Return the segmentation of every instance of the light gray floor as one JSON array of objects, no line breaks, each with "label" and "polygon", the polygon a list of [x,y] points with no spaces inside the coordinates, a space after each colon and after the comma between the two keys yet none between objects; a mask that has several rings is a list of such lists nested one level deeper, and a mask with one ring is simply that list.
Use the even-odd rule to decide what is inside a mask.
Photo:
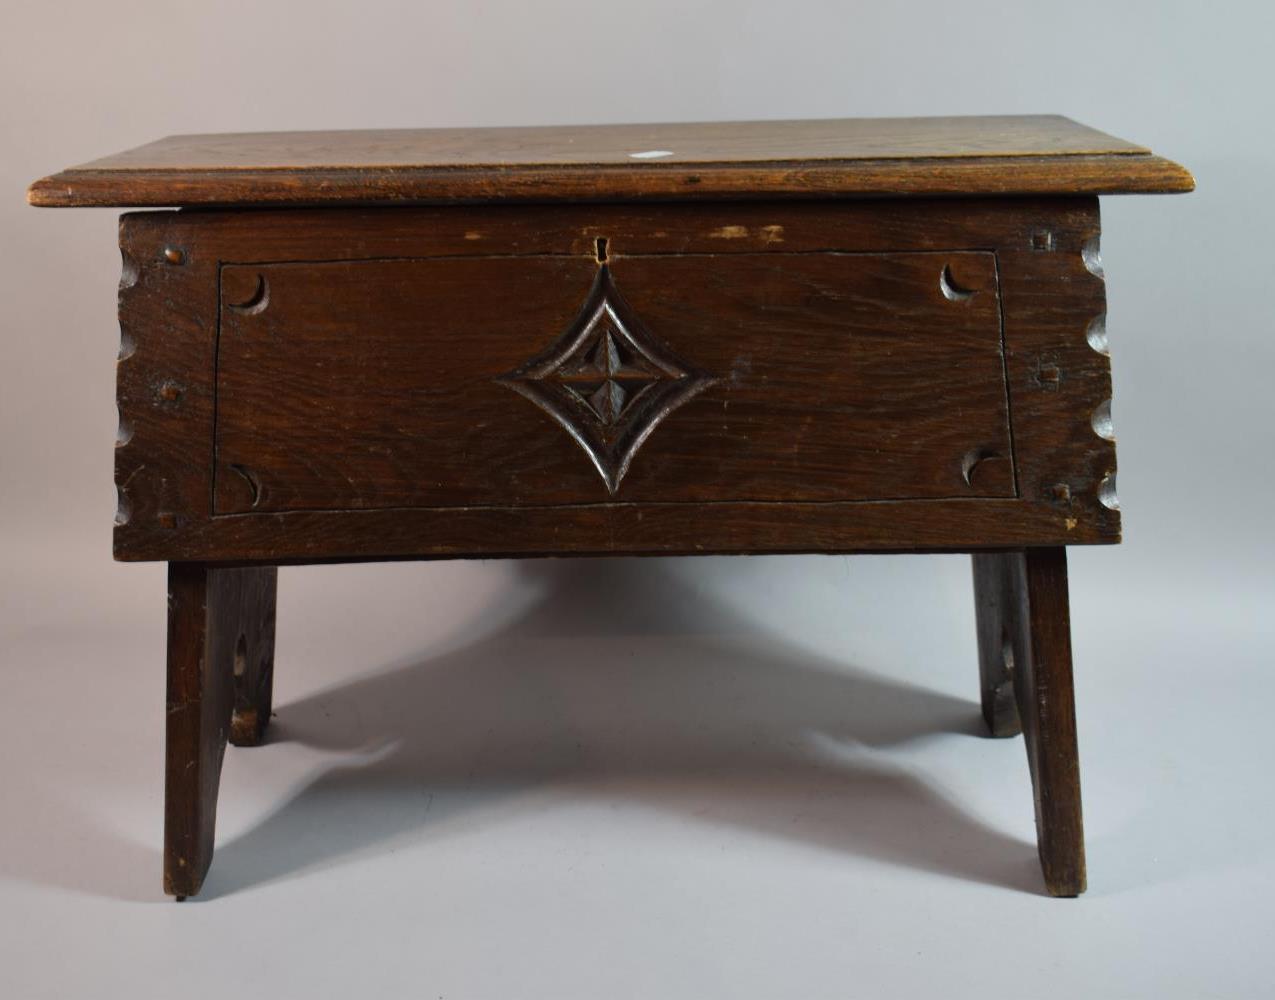
[{"label": "light gray floor", "polygon": [[1270,595],[1247,587],[1197,602],[1191,580],[1136,587],[1106,584],[1126,549],[1073,553],[1073,609],[1091,890],[1078,901],[1043,897],[1034,852],[1031,795],[1022,743],[981,737],[968,566],[964,557],[795,558],[387,565],[282,570],[276,716],[269,746],[227,752],[216,858],[203,895],[182,905],[159,893],[163,710],[163,568],[109,563],[100,538],[65,539],[52,555],[35,539],[13,545],[1,603],[6,722],[0,729],[0,995],[7,997],[821,997],[1206,997],[1269,997],[1274,979],[1269,714],[1272,697]]}]

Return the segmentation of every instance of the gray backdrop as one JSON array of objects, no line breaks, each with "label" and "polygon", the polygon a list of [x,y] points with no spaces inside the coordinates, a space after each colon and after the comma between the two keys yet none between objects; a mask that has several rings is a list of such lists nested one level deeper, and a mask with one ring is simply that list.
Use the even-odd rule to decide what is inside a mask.
[{"label": "gray backdrop", "polygon": [[[386,972],[365,993],[392,996],[405,979],[447,995],[769,995],[924,994],[939,976],[949,996],[998,979],[980,927],[1045,991],[1257,996],[1273,970],[1259,928],[1271,926],[1271,806],[1262,705],[1271,692],[1273,375],[1272,4],[1252,2],[697,2],[114,2],[6,2],[0,14],[0,325],[0,617],[8,722],[0,742],[5,767],[0,956],[27,996],[123,980],[120,954],[147,956],[157,977],[208,968],[203,984],[221,994],[241,974],[214,961],[213,934],[269,970],[286,943],[247,939],[235,901],[269,899],[309,929],[291,971],[318,996],[355,980],[306,915],[323,911],[326,884],[357,900],[418,823],[391,793],[368,803],[309,756],[291,772],[287,746],[261,750],[264,772],[230,754],[212,891],[223,907],[133,910],[123,952],[82,943],[120,926],[120,906],[158,899],[158,767],[162,716],[163,569],[110,563],[117,214],[110,210],[38,211],[23,205],[27,182],[65,166],[176,132],[716,119],[1058,112],[1148,146],[1194,170],[1199,190],[1188,196],[1111,198],[1102,203],[1125,545],[1073,552],[1074,617],[1093,892],[1078,905],[1035,898],[1030,803],[1021,751],[913,738],[907,719],[972,718],[976,684],[968,569],[963,557],[420,565],[286,570],[281,579],[279,709],[282,732],[305,730],[308,711],[329,720],[335,753],[391,743],[416,748],[375,776],[432,797],[456,778],[430,770],[456,737],[456,772],[507,749],[527,767],[492,770],[480,816],[513,814],[519,843],[559,844],[565,827],[591,830],[586,850],[615,861],[583,879],[549,846],[522,856],[475,821],[444,872],[435,847],[392,860],[400,886],[406,866],[447,912],[424,913],[385,887],[386,913],[438,936],[427,974],[408,961],[425,943],[382,951],[376,919],[342,929],[353,956],[371,948]],[[671,833],[659,866],[632,874],[633,847],[605,813],[537,822],[508,803],[564,775],[591,790],[562,809],[639,800],[663,812],[725,814],[707,841]],[[816,775],[817,746],[754,761],[777,785],[741,773],[723,805],[715,781],[683,788],[684,771],[725,765],[714,749],[828,737],[844,752],[875,746],[870,780],[859,763]],[[467,705],[427,739],[393,710],[417,689],[359,683],[422,662],[442,693]],[[536,724],[546,711],[599,751],[594,770],[573,771],[571,745]],[[587,659],[634,667],[610,687],[552,672]],[[367,804],[366,827],[294,856],[292,843],[341,822]],[[819,803],[856,795],[885,819],[861,829],[854,813],[809,818]],[[836,687],[854,667],[913,687]],[[45,951],[68,934],[84,949],[76,963],[48,962]],[[670,878],[686,892],[666,908],[642,902]],[[514,671],[517,660],[549,670],[527,696]],[[742,851],[738,868],[712,876],[717,849]],[[673,668],[704,666],[704,689],[688,688]],[[821,849],[818,877],[786,853]],[[951,801],[983,825],[943,823]],[[476,717],[495,742],[466,744]],[[986,785],[964,784],[964,753]],[[485,957],[498,939],[510,967]],[[745,675],[744,710],[728,692]]]}]

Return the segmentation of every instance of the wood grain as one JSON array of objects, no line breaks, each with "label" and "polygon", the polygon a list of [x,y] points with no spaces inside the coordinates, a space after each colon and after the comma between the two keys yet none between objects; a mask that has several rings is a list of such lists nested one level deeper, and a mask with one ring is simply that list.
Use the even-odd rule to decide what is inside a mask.
[{"label": "wood grain", "polygon": [[443,203],[457,201],[547,201],[1013,194],[1081,194],[1189,191],[1194,184],[1189,172],[1139,146],[1057,116],[1003,116],[999,117],[864,119],[510,128],[268,133],[176,136],[69,169],[34,183],[27,194],[30,203],[43,206],[150,206],[358,203]]},{"label": "wood grain", "polygon": [[[1014,496],[995,262],[991,253],[952,252],[915,254],[775,254],[616,256],[607,267],[634,313],[666,348],[714,379],[709,386],[666,418],[641,445],[614,496],[616,502],[806,501]],[[545,413],[511,393],[503,379],[566,329],[590,292],[599,265],[577,257],[517,256],[224,267],[217,405],[215,514],[435,506],[545,506],[606,501],[612,495],[580,446]],[[269,307],[224,308],[224,294],[268,283]],[[972,290],[969,300],[950,301],[940,289],[945,269]],[[577,404],[576,424],[600,424],[586,406]],[[962,465],[972,455],[986,457],[971,471]]]},{"label": "wood grain", "polygon": [[[1086,267],[1082,252],[1098,233],[1093,200],[1044,200],[702,206],[356,210],[241,213],[149,213],[124,218],[121,314],[128,354],[119,367],[119,401],[128,441],[116,451],[122,515],[115,541],[119,558],[282,561],[335,558],[549,553],[929,550],[1116,541],[1120,516],[1097,501],[1097,482],[1114,467],[1113,445],[1094,434],[1089,416],[1109,391],[1108,362],[1085,341],[1087,325],[1102,309],[1103,282]],[[574,442],[545,414],[492,380],[543,349],[569,320],[597,270],[598,238],[630,303],[680,356],[723,378],[654,431],[612,499]],[[1016,458],[962,481],[962,456],[980,449]],[[983,290],[959,303],[944,296],[939,279],[946,265],[956,285]],[[996,342],[994,285],[1002,292],[1004,348]],[[254,301],[262,275],[269,275],[269,307]]]}]

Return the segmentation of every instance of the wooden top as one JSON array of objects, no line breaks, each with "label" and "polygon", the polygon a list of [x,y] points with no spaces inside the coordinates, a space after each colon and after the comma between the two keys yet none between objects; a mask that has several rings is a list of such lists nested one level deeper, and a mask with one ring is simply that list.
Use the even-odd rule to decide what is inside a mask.
[{"label": "wooden top", "polygon": [[167,206],[535,200],[543,201],[644,199],[1158,193],[1191,191],[1195,181],[1185,169],[1138,146],[1058,116],[1002,116],[998,117],[898,118],[545,127],[252,133],[175,136],[66,170],[32,184],[27,196],[31,205],[148,207]]}]

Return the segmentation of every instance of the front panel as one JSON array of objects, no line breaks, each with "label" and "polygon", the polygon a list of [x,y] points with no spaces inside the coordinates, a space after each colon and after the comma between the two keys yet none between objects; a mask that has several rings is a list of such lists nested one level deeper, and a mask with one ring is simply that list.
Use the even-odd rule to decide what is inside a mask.
[{"label": "front panel", "polygon": [[121,558],[283,560],[546,552],[777,551],[965,548],[1116,540],[1119,516],[1100,497],[1115,456],[1092,415],[1110,395],[1106,357],[1090,344],[1104,304],[1092,261],[1097,205],[1083,200],[718,206],[393,209],[132,214],[123,221],[120,495],[117,553]]}]

